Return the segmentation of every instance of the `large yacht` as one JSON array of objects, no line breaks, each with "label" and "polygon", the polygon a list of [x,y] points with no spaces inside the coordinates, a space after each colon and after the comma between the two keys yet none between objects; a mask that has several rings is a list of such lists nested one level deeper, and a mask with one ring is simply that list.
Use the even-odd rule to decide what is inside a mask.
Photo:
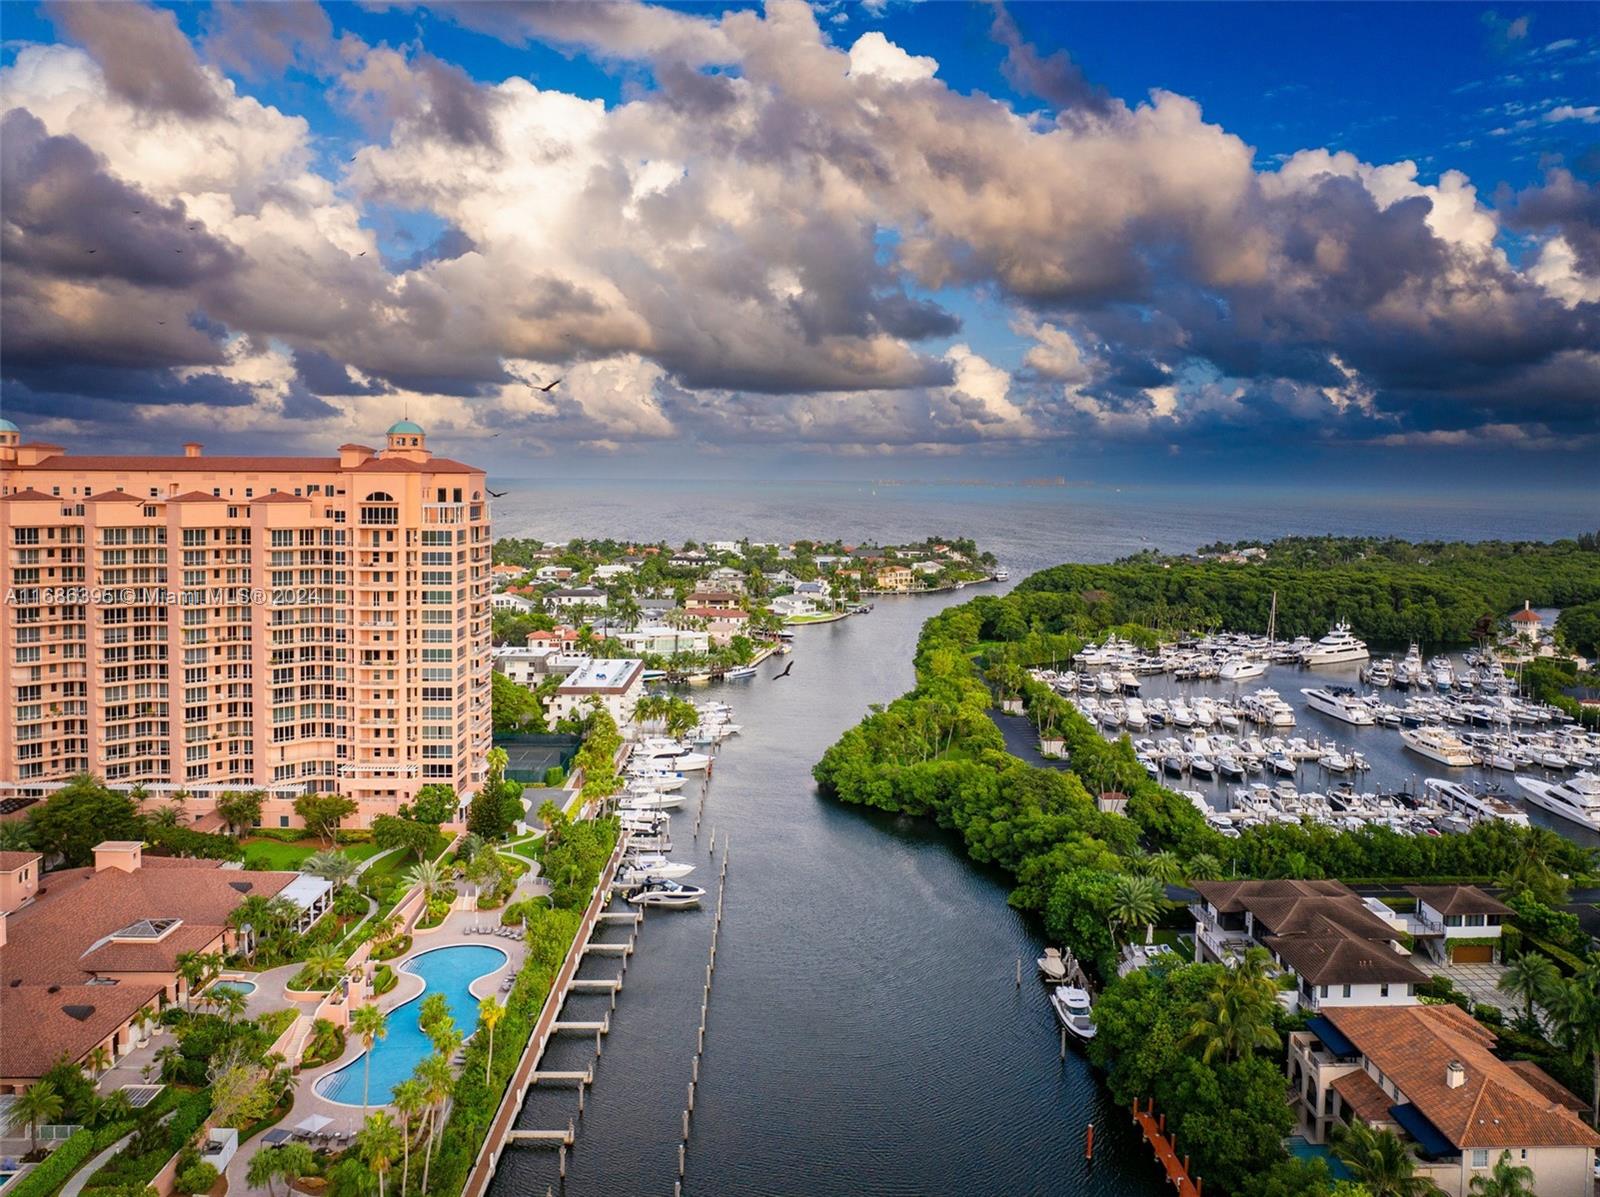
[{"label": "large yacht", "polygon": [[1406,747],[1418,754],[1452,768],[1465,768],[1474,765],[1474,756],[1466,744],[1447,729],[1436,726],[1424,726],[1416,728],[1402,728],[1399,734]]},{"label": "large yacht", "polygon": [[1367,644],[1353,636],[1347,623],[1340,621],[1319,641],[1304,651],[1301,659],[1303,664],[1309,666],[1320,666],[1368,660],[1370,655]]},{"label": "large yacht", "polygon": [[1555,783],[1518,776],[1517,782],[1527,793],[1528,801],[1593,831],[1600,831],[1600,775],[1583,771],[1571,779]]},{"label": "large yacht", "polygon": [[1426,678],[1418,643],[1412,642],[1407,653],[1395,670],[1392,684],[1399,689],[1409,689],[1423,684]]},{"label": "large yacht", "polygon": [[1055,988],[1050,997],[1050,1001],[1063,1027],[1077,1038],[1086,1041],[1094,1038],[1097,1030],[1092,1018],[1092,1006],[1089,994],[1079,987],[1064,985]]},{"label": "large yacht", "polygon": [[1304,688],[1300,691],[1305,697],[1310,708],[1346,723],[1358,726],[1369,726],[1375,724],[1375,717],[1370,707],[1356,699],[1353,691],[1345,687]]},{"label": "large yacht", "polygon": [[1476,792],[1454,781],[1430,778],[1424,780],[1425,795],[1449,809],[1462,812],[1478,818],[1496,819],[1524,827],[1529,825],[1528,815],[1503,797],[1492,793]]}]

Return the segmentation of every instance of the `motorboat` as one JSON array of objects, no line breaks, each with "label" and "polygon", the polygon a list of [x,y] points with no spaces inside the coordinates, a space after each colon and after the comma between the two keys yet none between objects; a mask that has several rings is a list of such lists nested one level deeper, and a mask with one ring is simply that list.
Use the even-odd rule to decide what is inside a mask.
[{"label": "motorboat", "polygon": [[1246,769],[1232,754],[1223,753],[1217,757],[1216,766],[1219,773],[1225,778],[1236,780],[1244,778]]},{"label": "motorboat", "polygon": [[692,772],[705,770],[710,763],[711,758],[708,754],[696,752],[689,746],[674,740],[653,737],[640,742],[634,749],[634,758],[649,766],[665,771]]},{"label": "motorboat", "polygon": [[1526,791],[1528,801],[1546,810],[1594,831],[1600,831],[1600,775],[1586,771],[1559,782],[1547,782],[1519,776],[1516,783]]},{"label": "motorboat", "polygon": [[1286,776],[1293,776],[1297,771],[1298,763],[1286,753],[1281,751],[1269,754],[1265,759],[1265,766],[1275,773]]},{"label": "motorboat", "polygon": [[1076,986],[1062,985],[1055,988],[1050,997],[1050,1001],[1062,1026],[1066,1031],[1082,1041],[1092,1040],[1097,1032],[1092,1017],[1092,1005],[1090,997],[1086,991]]},{"label": "motorboat", "polygon": [[1371,708],[1357,699],[1353,691],[1346,687],[1330,687],[1326,688],[1304,688],[1300,691],[1305,697],[1310,708],[1331,717],[1356,726],[1372,726],[1376,721]]},{"label": "motorboat", "polygon": [[685,795],[680,793],[648,792],[631,791],[623,793],[619,801],[619,811],[663,811],[681,808],[687,800]]},{"label": "motorboat", "polygon": [[656,906],[670,908],[683,908],[697,906],[706,893],[704,889],[666,878],[652,877],[625,893],[625,898],[628,902],[642,906]]},{"label": "motorboat", "polygon": [[1474,764],[1474,757],[1466,743],[1445,728],[1434,726],[1425,726],[1417,728],[1402,728],[1399,734],[1406,747],[1417,754],[1452,768],[1465,768]]},{"label": "motorboat", "polygon": [[671,792],[682,788],[686,779],[680,774],[644,769],[637,772],[630,772],[628,776],[628,788],[637,792],[649,791],[654,792]]},{"label": "motorboat", "polygon": [[1240,657],[1232,657],[1222,664],[1218,673],[1219,680],[1230,681],[1242,681],[1263,676],[1267,671],[1266,662]]},{"label": "motorboat", "polygon": [[1043,956],[1037,959],[1036,963],[1040,974],[1047,982],[1060,982],[1066,979],[1066,965],[1059,950],[1053,947],[1047,947]]},{"label": "motorboat", "polygon": [[754,677],[758,672],[758,668],[753,665],[744,665],[727,669],[723,674],[723,678],[728,681],[739,680]]},{"label": "motorboat", "polygon": [[625,859],[619,869],[617,883],[624,886],[642,885],[653,879],[678,880],[689,875],[696,869],[694,865],[672,861],[663,855],[651,853],[638,855]]},{"label": "motorboat", "polygon": [[1404,658],[1395,668],[1392,685],[1403,690],[1422,685],[1426,679],[1419,646],[1413,641]]},{"label": "motorboat", "polygon": [[1311,667],[1364,661],[1371,657],[1367,645],[1352,634],[1347,623],[1340,621],[1335,624],[1328,634],[1304,651],[1301,658],[1303,664]]}]

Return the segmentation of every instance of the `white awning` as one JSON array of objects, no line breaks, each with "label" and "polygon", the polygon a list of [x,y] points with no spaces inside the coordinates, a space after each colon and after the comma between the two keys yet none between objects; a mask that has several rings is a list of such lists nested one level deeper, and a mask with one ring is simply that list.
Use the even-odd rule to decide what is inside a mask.
[{"label": "white awning", "polygon": [[308,1116],[296,1125],[295,1130],[309,1134],[315,1134],[331,1124],[332,1119],[322,1115],[314,1114]]},{"label": "white awning", "polygon": [[309,910],[331,889],[332,883],[325,879],[305,874],[300,874],[276,896],[286,899],[302,910]]}]

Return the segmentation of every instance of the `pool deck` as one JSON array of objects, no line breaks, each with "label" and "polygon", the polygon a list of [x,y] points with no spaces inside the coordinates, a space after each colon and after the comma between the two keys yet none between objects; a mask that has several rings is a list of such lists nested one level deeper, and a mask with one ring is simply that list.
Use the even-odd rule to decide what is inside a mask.
[{"label": "pool deck", "polygon": [[[477,998],[499,993],[502,980],[521,968],[526,949],[522,940],[468,933],[467,928],[500,925],[500,910],[478,911],[474,897],[462,896],[439,928],[414,933],[412,949],[404,956],[388,962],[397,972],[396,988],[376,1000],[386,1014],[416,997],[426,987],[421,977],[399,970],[410,959],[438,948],[462,945],[497,947],[508,956],[504,965],[472,982],[468,990]],[[362,1107],[329,1100],[315,1092],[319,1081],[357,1059],[364,1049],[358,1036],[348,1035],[346,1049],[337,1060],[300,1072],[293,1107],[277,1126],[290,1130],[310,1115],[321,1115],[331,1120],[326,1132],[356,1132],[362,1124]],[[258,987],[248,998],[248,1013],[253,1017],[291,1006],[310,1012],[304,1003],[292,1003],[283,997],[283,983],[299,969],[298,963],[252,976]],[[247,1193],[267,1193],[248,1185],[244,1176],[250,1159],[260,1147],[259,1142],[243,1143],[227,1170],[228,1192],[234,1197]],[[548,891],[548,884],[537,878],[535,868],[519,884],[510,901],[519,901]],[[367,1112],[386,1107],[380,1102],[373,1102]],[[472,1026],[460,1028],[470,1035]]]}]

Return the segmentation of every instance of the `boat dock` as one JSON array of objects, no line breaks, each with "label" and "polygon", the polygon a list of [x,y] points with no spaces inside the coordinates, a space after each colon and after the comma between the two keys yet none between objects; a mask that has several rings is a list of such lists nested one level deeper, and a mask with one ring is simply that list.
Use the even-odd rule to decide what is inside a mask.
[{"label": "boat dock", "polygon": [[1203,1183],[1192,1180],[1189,1174],[1187,1156],[1179,1158],[1176,1145],[1176,1133],[1169,1137],[1165,1134],[1165,1114],[1155,1115],[1153,1099],[1148,1099],[1143,1110],[1136,1100],[1132,1106],[1133,1119],[1140,1128],[1146,1142],[1152,1146],[1157,1162],[1163,1169],[1167,1179],[1179,1197],[1202,1197]]}]

